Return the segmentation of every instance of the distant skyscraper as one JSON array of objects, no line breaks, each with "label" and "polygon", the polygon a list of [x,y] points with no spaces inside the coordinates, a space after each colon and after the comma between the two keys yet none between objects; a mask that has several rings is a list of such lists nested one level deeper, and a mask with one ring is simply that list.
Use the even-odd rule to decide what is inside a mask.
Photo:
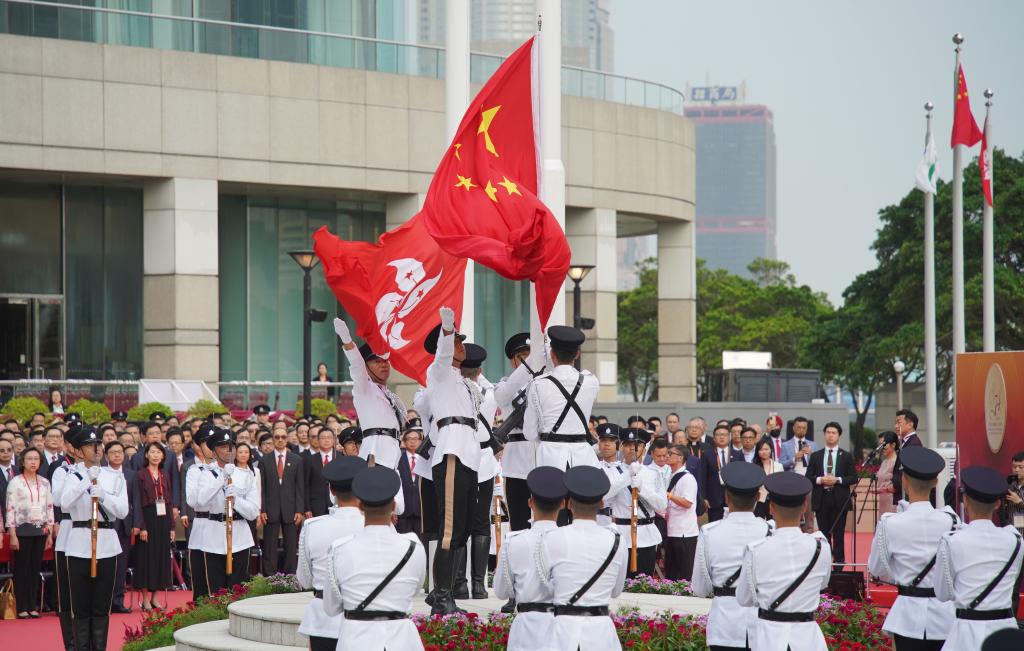
[{"label": "distant skyscraper", "polygon": [[696,237],[697,255],[711,268],[725,269],[735,274],[750,277],[746,266],[756,258],[776,259],[776,145],[772,113],[766,106],[722,103],[737,100],[736,87],[702,87],[690,89],[688,96],[694,105],[687,106],[684,114],[696,124]]}]

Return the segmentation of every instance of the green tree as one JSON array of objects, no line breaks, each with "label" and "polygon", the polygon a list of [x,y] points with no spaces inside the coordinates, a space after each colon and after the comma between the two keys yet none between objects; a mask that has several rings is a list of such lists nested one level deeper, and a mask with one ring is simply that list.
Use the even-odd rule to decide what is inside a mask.
[{"label": "green tree", "polygon": [[639,285],[631,290],[620,291],[617,296],[618,314],[618,383],[629,388],[634,401],[648,401],[656,398],[658,383],[658,363],[657,357],[658,335],[657,329],[658,319],[657,290],[658,279],[657,262],[653,257],[637,263]]}]

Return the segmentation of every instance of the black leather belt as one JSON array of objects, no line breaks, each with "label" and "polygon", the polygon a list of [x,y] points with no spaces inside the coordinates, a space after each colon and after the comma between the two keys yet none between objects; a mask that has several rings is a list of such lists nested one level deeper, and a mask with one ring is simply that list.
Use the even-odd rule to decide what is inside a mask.
[{"label": "black leather belt", "polygon": [[554,612],[555,608],[554,604],[550,603],[534,602],[530,603],[517,603],[516,608],[517,612],[521,613],[528,612],[541,612],[550,613]]},{"label": "black leather belt", "polygon": [[62,513],[61,517],[61,521],[67,520],[69,521],[72,519],[69,513]]},{"label": "black leather belt", "polygon": [[607,606],[593,606],[557,605],[553,607],[555,616],[591,616],[595,617],[600,616],[609,616],[609,610]]},{"label": "black leather belt", "polygon": [[815,621],[815,612],[789,612],[771,611],[760,608],[758,608],[758,618],[769,621],[788,623],[811,622]]},{"label": "black leather belt", "polygon": [[509,435],[507,440],[509,443],[514,442],[528,442],[524,434],[520,432],[516,432]]},{"label": "black leather belt", "polygon": [[542,442],[567,443],[578,443],[587,442],[587,434],[569,434],[547,433],[542,433],[538,436]]},{"label": "black leather belt", "polygon": [[[91,521],[73,521],[73,528],[91,528]],[[99,529],[113,529],[115,524],[111,522],[99,521],[97,525]]]},{"label": "black leather belt", "polygon": [[323,599],[323,591],[321,590],[315,589],[314,588],[313,593],[314,598],[321,599]]},{"label": "black leather belt", "polygon": [[[500,522],[505,523],[506,523],[510,521],[509,516],[505,515],[501,515],[503,516],[500,516]],[[495,516],[491,516],[490,518],[493,525],[493,522],[495,518]]]},{"label": "black leather belt", "polygon": [[208,513],[206,516],[207,519],[214,522],[226,522],[226,516],[223,514],[218,514]]},{"label": "black leather belt", "polygon": [[984,610],[957,608],[956,613],[956,619],[979,621],[988,621],[1014,618],[1015,614],[1012,609]]},{"label": "black leather belt", "polygon": [[[632,522],[631,518],[614,518],[614,522],[616,525],[631,526]],[[638,526],[650,525],[655,523],[655,519],[653,518],[638,518],[636,522]]]},{"label": "black leather belt", "polygon": [[713,596],[718,597],[735,597],[736,593],[736,587],[719,587],[715,586],[717,587],[713,587]]},{"label": "black leather belt", "polygon": [[613,512],[611,507],[605,507],[598,510],[596,514],[611,517],[613,516]]},{"label": "black leather belt", "polygon": [[383,428],[370,428],[362,430],[362,435],[364,439],[369,436],[374,436],[376,435],[389,437],[399,441],[400,435],[397,429]]},{"label": "black leather belt", "polygon": [[491,442],[489,439],[488,441],[480,442],[479,445],[481,450],[489,449],[491,446]]},{"label": "black leather belt", "polygon": [[209,517],[209,513],[207,512],[202,512],[196,511],[194,514],[193,519],[204,519]]},{"label": "black leather belt", "polygon": [[449,417],[442,418],[437,421],[438,429],[456,424],[463,425],[475,429],[477,424],[479,421],[475,418],[460,416],[451,416]]},{"label": "black leather belt", "polygon": [[936,596],[933,588],[924,588],[913,586],[908,586],[898,585],[898,594],[901,596],[928,598],[933,598]]},{"label": "black leather belt", "polygon": [[388,621],[399,620],[408,618],[408,614],[403,612],[395,611],[373,611],[366,610],[362,611],[345,611],[344,615],[346,619],[358,621]]}]

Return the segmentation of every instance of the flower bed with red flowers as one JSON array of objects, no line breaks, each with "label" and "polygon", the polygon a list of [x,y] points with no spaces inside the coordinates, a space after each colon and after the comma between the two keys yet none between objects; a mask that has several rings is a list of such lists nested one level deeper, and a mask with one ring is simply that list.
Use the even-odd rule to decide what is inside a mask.
[{"label": "flower bed with red flowers", "polygon": [[677,596],[693,596],[689,581],[682,579],[678,580],[664,579],[643,574],[638,574],[635,578],[627,579],[624,586],[624,592],[630,593],[655,594]]}]

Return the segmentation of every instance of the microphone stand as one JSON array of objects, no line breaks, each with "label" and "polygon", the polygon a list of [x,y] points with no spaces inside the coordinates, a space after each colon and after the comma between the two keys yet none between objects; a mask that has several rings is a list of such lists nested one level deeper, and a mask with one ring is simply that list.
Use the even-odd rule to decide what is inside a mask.
[{"label": "microphone stand", "polygon": [[[843,506],[837,514],[828,532],[828,538],[831,539],[835,527],[841,518],[845,518],[852,502],[855,507],[857,505],[854,501],[856,493],[856,485],[850,487],[848,496]],[[858,518],[855,522],[853,544],[853,565],[856,565],[857,555],[857,546],[856,523],[859,522],[859,514]],[[879,446],[866,458],[862,466],[867,466],[880,452],[883,446]],[[875,485],[876,478],[872,474],[872,486]],[[862,476],[858,474],[858,483]]]},{"label": "microphone stand", "polygon": [[[877,474],[873,472],[870,476],[871,480],[868,489],[860,506],[860,510],[857,515],[856,524],[859,525],[860,519],[863,514],[869,495],[873,493],[877,488]],[[880,462],[879,455],[882,448],[875,448],[865,460],[863,465],[868,466],[873,465],[872,461]],[[876,493],[874,508],[876,523],[877,523],[878,502]]]}]

